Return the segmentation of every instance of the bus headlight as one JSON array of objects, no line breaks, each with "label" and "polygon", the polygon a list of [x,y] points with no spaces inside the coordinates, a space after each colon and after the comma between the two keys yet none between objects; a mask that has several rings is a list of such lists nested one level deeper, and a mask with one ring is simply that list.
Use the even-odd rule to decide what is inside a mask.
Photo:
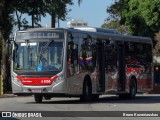
[{"label": "bus headlight", "polygon": [[12,80],[20,85],[22,85],[21,81],[19,79],[13,75],[12,76]]},{"label": "bus headlight", "polygon": [[63,79],[64,81],[64,75],[63,74],[59,76],[58,75],[58,80],[62,81]]},{"label": "bus headlight", "polygon": [[55,81],[56,83],[60,82],[64,80],[64,75],[62,74],[58,76]]}]

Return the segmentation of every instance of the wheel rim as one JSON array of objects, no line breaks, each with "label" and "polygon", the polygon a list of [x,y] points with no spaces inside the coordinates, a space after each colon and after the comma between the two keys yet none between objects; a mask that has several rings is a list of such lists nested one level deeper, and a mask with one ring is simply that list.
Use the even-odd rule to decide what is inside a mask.
[{"label": "wheel rim", "polygon": [[84,92],[84,96],[83,97],[85,101],[90,101],[92,98],[92,89],[89,81],[85,81]]},{"label": "wheel rim", "polygon": [[86,96],[89,96],[89,87],[87,83],[86,88],[86,92],[85,90]]},{"label": "wheel rim", "polygon": [[34,95],[35,101],[39,103],[41,103],[43,98],[43,96],[41,95]]},{"label": "wheel rim", "polygon": [[136,93],[136,85],[134,81],[132,82],[133,84],[131,87],[131,96],[134,97]]}]

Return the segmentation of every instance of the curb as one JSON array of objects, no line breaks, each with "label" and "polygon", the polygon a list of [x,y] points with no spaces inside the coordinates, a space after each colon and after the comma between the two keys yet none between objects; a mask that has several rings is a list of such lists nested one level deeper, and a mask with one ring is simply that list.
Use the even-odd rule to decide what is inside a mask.
[{"label": "curb", "polygon": [[0,98],[8,98],[13,97],[17,97],[17,95],[11,94],[2,94],[4,95],[0,96]]}]

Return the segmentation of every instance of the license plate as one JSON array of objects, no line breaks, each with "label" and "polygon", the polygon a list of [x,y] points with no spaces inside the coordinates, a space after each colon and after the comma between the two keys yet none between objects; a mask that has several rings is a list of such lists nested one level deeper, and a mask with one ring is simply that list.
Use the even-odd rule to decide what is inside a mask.
[{"label": "license plate", "polygon": [[33,89],[32,92],[35,93],[41,93],[42,91],[43,90]]}]

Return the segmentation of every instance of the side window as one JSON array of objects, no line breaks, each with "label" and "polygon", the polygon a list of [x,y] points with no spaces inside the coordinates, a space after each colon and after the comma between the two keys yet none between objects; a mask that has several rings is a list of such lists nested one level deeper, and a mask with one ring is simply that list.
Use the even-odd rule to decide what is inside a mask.
[{"label": "side window", "polygon": [[105,66],[107,71],[116,71],[117,70],[117,66],[118,54],[117,45],[116,41],[106,41],[105,46]]},{"label": "side window", "polygon": [[152,61],[152,46],[150,44],[138,43],[128,43],[130,42],[126,43],[126,63],[128,67],[141,68],[144,70],[142,71],[148,71]]},{"label": "side window", "polygon": [[150,63],[152,63],[152,45],[150,44],[146,44],[144,49],[146,53],[146,61]]},{"label": "side window", "polygon": [[84,69],[91,70],[93,66],[93,58],[92,53],[93,55],[93,48],[92,50],[93,45],[92,47],[93,41],[92,43],[91,39],[88,39],[84,38],[81,43],[79,47],[80,47],[79,56],[79,64],[82,69]]},{"label": "side window", "polygon": [[68,78],[69,76],[73,76],[77,74],[78,72],[79,74],[78,63],[78,39],[76,37],[72,37],[71,39],[70,37],[68,42],[67,49],[67,74]]},{"label": "side window", "polygon": [[145,63],[153,61],[152,60],[152,56],[151,58],[152,54],[152,46],[149,44],[135,43],[128,43],[130,42],[126,43],[126,56],[127,60],[132,60],[142,63],[140,64],[145,64]]},{"label": "side window", "polygon": [[141,53],[143,52],[143,44],[139,44],[130,42],[126,42],[125,45],[125,50],[126,60],[126,64],[128,68],[137,68],[139,65],[140,67],[140,65],[142,61],[142,57]]},{"label": "side window", "polygon": [[70,41],[69,43],[68,41],[67,55],[67,62],[71,64],[78,64],[78,44],[76,44],[72,41]]}]

